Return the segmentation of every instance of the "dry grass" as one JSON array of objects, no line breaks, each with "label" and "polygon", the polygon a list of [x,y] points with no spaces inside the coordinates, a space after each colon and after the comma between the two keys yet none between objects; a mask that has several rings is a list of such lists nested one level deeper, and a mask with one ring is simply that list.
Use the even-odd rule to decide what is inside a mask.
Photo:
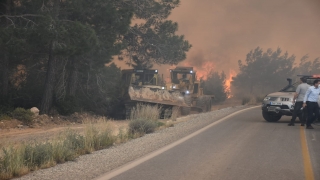
[{"label": "dry grass", "polygon": [[3,148],[0,157],[0,179],[9,179],[13,177],[20,176],[34,170],[51,167],[59,163],[72,160],[83,154],[90,153],[93,151],[102,149],[113,145],[117,138],[118,137],[113,136],[106,122],[100,122],[102,123],[88,124],[83,135],[76,132],[70,129],[65,132],[55,139],[53,140],[41,143],[33,142],[35,143],[25,143],[18,145]]},{"label": "dry grass", "polygon": [[[30,172],[38,169],[51,167],[67,161],[71,161],[84,154],[109,147],[116,143],[121,143],[129,141],[130,139],[139,137],[147,133],[153,132],[160,126],[163,128],[174,126],[172,121],[165,123],[159,121],[159,117],[161,108],[155,106],[145,105],[139,105],[132,110],[131,119],[129,123],[129,129],[125,127],[120,127],[119,129],[115,130],[114,124],[110,123],[107,119],[102,117],[94,120],[88,118],[82,121],[86,124],[84,130],[80,132],[72,129],[68,129],[54,138],[47,141],[40,141],[8,145],[0,150],[0,179],[9,179],[26,174]],[[176,118],[178,112],[173,112],[172,118]]]},{"label": "dry grass", "polygon": [[131,113],[130,120],[143,119],[155,121],[157,121],[159,118],[161,110],[161,107],[160,107],[149,105],[136,104],[138,105],[132,109]]},{"label": "dry grass", "polygon": [[176,121],[177,119],[181,114],[180,115],[181,110],[180,112],[180,107],[173,107],[172,110],[172,114],[170,119],[173,121]]},{"label": "dry grass", "polygon": [[161,109],[161,107],[148,105],[137,104],[137,106],[132,109],[130,119],[131,120],[129,124],[129,133],[133,135],[137,135],[139,136],[150,133],[154,132],[155,130],[158,126],[158,121],[160,117]]}]

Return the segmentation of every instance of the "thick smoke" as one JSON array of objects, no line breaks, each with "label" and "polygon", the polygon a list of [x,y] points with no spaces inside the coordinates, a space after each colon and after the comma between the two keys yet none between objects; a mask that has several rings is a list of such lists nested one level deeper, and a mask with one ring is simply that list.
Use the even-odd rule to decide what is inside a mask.
[{"label": "thick smoke", "polygon": [[[309,54],[311,58],[315,58],[320,55],[319,49],[320,39],[320,0],[227,0],[202,0],[198,1],[190,0],[182,0],[180,7],[174,10],[170,18],[179,23],[179,34],[184,34],[187,40],[194,46],[188,53],[187,64],[193,64],[200,65],[207,61],[212,61],[215,65],[216,70],[223,70],[227,72],[231,70],[238,70],[237,60],[242,59],[243,61],[249,51],[259,46],[265,49],[270,48],[276,49],[279,46],[282,50],[296,55],[298,60],[305,54]],[[198,57],[197,61],[194,57]]]},{"label": "thick smoke", "polygon": [[[193,46],[187,54],[187,59],[179,65],[192,65],[200,68],[207,65],[207,61],[213,64],[215,70],[219,71],[224,70],[227,74],[238,71],[238,66],[237,61],[240,59],[245,60],[247,52],[259,46],[264,49],[271,48],[275,49],[279,47],[291,54],[295,54],[297,62],[304,54],[310,54],[310,60],[320,56],[319,48],[320,46],[320,0],[197,0],[181,0],[181,4],[179,8],[174,9],[170,17],[171,20],[178,22],[179,26],[179,30],[178,34],[185,35],[186,38]],[[160,69],[167,77],[169,66],[153,66]]]}]

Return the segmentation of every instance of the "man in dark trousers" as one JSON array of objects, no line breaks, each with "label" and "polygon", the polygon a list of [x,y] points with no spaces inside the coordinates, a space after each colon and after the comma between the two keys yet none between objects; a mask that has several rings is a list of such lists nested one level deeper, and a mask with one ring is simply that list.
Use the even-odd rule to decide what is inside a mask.
[{"label": "man in dark trousers", "polygon": [[[301,83],[297,88],[293,98],[294,108],[292,117],[291,122],[287,125],[290,126],[294,126],[295,121],[298,114],[302,113],[302,119],[300,119],[301,121],[301,126],[304,126],[305,122],[306,122],[307,108],[303,108],[303,101],[306,93],[310,86],[310,85],[307,84],[307,80],[305,77],[301,77],[300,79]],[[302,107],[302,111],[301,113],[301,109]]]},{"label": "man in dark trousers", "polygon": [[314,80],[313,85],[314,86],[309,87],[309,88],[306,93],[303,102],[303,107],[307,107],[308,113],[308,117],[306,125],[307,127],[305,128],[310,129],[314,129],[311,125],[314,120],[318,118],[319,114],[319,109],[318,102],[320,91],[319,84],[319,80]]}]

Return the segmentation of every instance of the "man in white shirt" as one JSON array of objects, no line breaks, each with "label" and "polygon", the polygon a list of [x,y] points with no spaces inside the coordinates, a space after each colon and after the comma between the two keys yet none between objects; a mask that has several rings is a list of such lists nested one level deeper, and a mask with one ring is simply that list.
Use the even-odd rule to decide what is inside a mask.
[{"label": "man in white shirt", "polygon": [[287,125],[290,126],[294,126],[295,121],[298,114],[301,113],[302,113],[302,119],[300,119],[301,121],[301,126],[304,126],[306,119],[307,112],[307,108],[303,108],[302,111],[304,112],[300,112],[300,111],[303,106],[303,101],[306,93],[310,86],[310,85],[307,84],[307,79],[303,77],[300,78],[301,83],[297,88],[293,98],[294,108],[292,117],[291,122]]},{"label": "man in white shirt", "polygon": [[310,87],[307,91],[304,98],[303,103],[303,107],[307,107],[308,113],[308,117],[306,125],[307,127],[305,128],[310,129],[314,129],[311,125],[314,120],[318,118],[319,114],[319,109],[318,102],[320,91],[319,84],[319,80],[314,80],[313,86]]}]

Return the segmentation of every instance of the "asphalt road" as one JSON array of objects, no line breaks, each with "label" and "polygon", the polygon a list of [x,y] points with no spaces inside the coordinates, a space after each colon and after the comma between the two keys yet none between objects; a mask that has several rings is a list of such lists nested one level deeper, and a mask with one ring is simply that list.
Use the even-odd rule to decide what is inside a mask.
[{"label": "asphalt road", "polygon": [[269,123],[263,120],[260,108],[256,108],[241,112],[236,115],[213,124],[206,129],[199,132],[192,136],[161,150],[115,170],[98,178],[99,179],[126,180],[161,180],[194,180],[198,179],[207,180],[287,180],[320,179],[319,169],[320,167],[320,126],[315,126],[315,130],[307,130],[297,125],[293,127],[286,126],[290,118],[285,116],[277,123]]}]

